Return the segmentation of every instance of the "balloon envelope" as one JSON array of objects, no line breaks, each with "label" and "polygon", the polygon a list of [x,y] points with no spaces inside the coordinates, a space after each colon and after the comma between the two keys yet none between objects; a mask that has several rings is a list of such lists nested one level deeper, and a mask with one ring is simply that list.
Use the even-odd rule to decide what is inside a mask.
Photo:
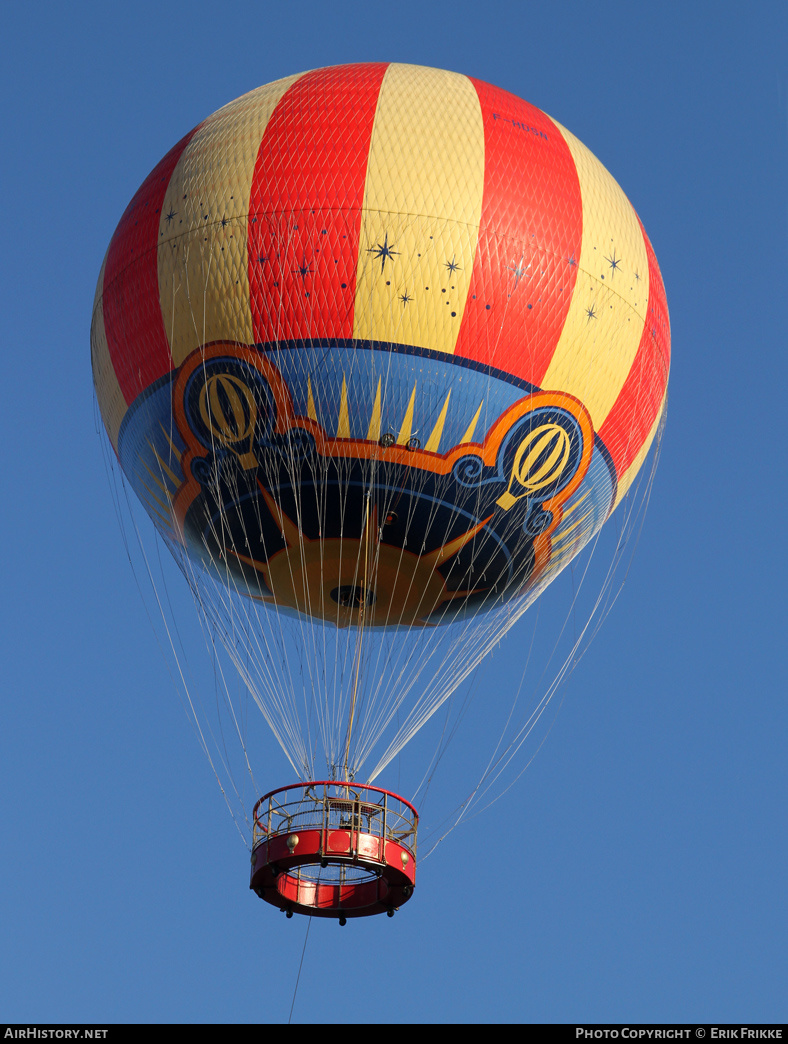
[{"label": "balloon envelope", "polygon": [[[363,669],[362,633],[383,629],[412,636],[454,625],[477,627],[429,666],[435,707],[512,621],[597,532],[631,485],[658,428],[666,398],[670,341],[665,292],[652,247],[628,199],[605,169],[573,135],[526,101],[470,77],[423,67],[382,63],[343,66],[295,75],[260,88],[221,109],[184,137],[150,174],[129,205],[111,241],[98,282],[92,328],[93,369],[99,407],[122,470],[164,538],[197,584],[216,584],[214,623],[236,596],[279,618],[300,620],[303,655],[320,661],[324,699],[336,699],[336,723],[353,714],[360,676],[376,670],[397,678],[397,692],[369,730],[379,736],[408,690],[388,653]],[[326,626],[347,634],[326,680]],[[349,760],[342,724],[335,724],[328,764]],[[260,673],[266,675],[272,651],[260,648]],[[276,691],[281,677],[254,682],[247,683]],[[224,638],[237,649],[236,623]],[[367,704],[382,683],[367,685]]]}]

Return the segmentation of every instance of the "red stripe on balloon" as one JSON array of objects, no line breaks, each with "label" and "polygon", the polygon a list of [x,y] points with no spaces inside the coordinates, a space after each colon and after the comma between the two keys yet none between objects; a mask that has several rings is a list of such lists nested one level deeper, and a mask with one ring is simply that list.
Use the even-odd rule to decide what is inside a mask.
[{"label": "red stripe on balloon", "polygon": [[305,338],[339,338],[352,336],[358,248],[369,148],[379,93],[387,63],[335,67],[303,75],[285,93],[270,118],[259,151],[250,192],[248,246],[249,282],[254,337],[257,343]]},{"label": "red stripe on balloon", "polygon": [[643,446],[656,419],[663,400],[668,378],[670,362],[670,327],[664,286],[653,249],[641,224],[648,260],[649,284],[649,298],[646,319],[640,343],[633,364],[613,407],[600,428],[599,434],[611,454],[619,478],[624,474]]},{"label": "red stripe on balloon", "polygon": [[[481,105],[485,138],[485,176],[479,240],[469,292],[455,353],[502,370],[540,386],[559,339],[573,293],[582,236],[582,203],[579,183],[572,155],[560,131],[545,113],[507,92],[473,79]],[[517,229],[515,239],[500,234],[504,230]]]},{"label": "red stripe on balloon", "polygon": [[126,403],[130,404],[149,385],[172,369],[172,356],[161,313],[157,272],[160,211],[173,170],[190,140],[199,128],[195,128],[173,147],[151,173],[132,199],[118,225],[110,245],[105,271],[103,293],[104,324],[110,358]]}]

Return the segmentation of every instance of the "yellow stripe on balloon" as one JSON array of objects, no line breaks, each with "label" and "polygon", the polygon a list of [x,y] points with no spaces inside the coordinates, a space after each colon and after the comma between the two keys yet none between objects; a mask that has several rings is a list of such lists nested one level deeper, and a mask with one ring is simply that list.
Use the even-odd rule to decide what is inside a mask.
[{"label": "yellow stripe on balloon", "polygon": [[617,506],[628,491],[647,455],[662,421],[667,402],[667,388],[655,421],[643,445],[624,474],[619,478],[615,506]]},{"label": "yellow stripe on balloon", "polygon": [[362,215],[353,332],[354,338],[407,344],[449,353],[454,351],[468,292],[477,242],[484,182],[484,128],[477,92],[468,77],[431,68],[392,64],[386,71],[379,96],[370,148]]},{"label": "yellow stripe on balloon", "polygon": [[600,162],[566,129],[557,124],[565,138],[576,165],[581,191],[583,210],[583,232],[576,284],[564,327],[555,352],[541,384],[544,389],[560,389],[580,399],[589,411],[595,430],[599,430],[616,400],[630,370],[639,346],[646,317],[649,291],[648,264],[644,239],[636,214],[624,193]]},{"label": "yellow stripe on balloon", "polygon": [[111,442],[116,453],[118,449],[118,435],[121,424],[127,410],[126,400],[121,390],[109,353],[103,314],[103,289],[106,260],[105,255],[97,285],[92,319],[91,342],[94,385],[103,420]]},{"label": "yellow stripe on balloon", "polygon": [[[249,196],[259,147],[268,122],[278,102],[299,76],[292,76],[250,92],[208,118],[192,138],[176,166],[167,190],[160,215],[158,269],[160,304],[174,364],[178,366],[195,349],[214,340],[253,341],[248,274],[247,233]],[[228,142],[232,142],[232,154],[228,156]]]}]

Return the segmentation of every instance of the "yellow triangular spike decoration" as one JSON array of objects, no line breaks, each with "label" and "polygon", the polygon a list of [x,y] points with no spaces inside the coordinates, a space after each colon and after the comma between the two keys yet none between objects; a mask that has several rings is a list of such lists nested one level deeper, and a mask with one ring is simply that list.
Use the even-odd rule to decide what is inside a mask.
[{"label": "yellow triangular spike decoration", "polygon": [[484,399],[480,403],[476,413],[473,418],[468,428],[461,439],[459,444],[461,444],[472,441],[473,436],[476,425],[479,419]]},{"label": "yellow triangular spike decoration", "polygon": [[[167,509],[171,508],[172,493],[170,491],[159,479],[153,471],[144,460],[140,461],[155,483],[164,494],[167,499]],[[145,486],[146,490],[149,487]]]},{"label": "yellow triangular spike decoration", "polygon": [[369,441],[379,441],[381,429],[381,380],[379,377],[376,394],[366,438]]},{"label": "yellow triangular spike decoration", "polygon": [[553,545],[556,546],[562,542],[576,529],[588,520],[592,516],[592,512],[589,511],[570,526],[554,538]]},{"label": "yellow triangular spike decoration", "polygon": [[347,397],[347,387],[344,373],[343,378],[338,423],[336,433],[336,438],[350,438],[350,431]]},{"label": "yellow triangular spike decoration", "polygon": [[142,483],[143,487],[147,493],[150,499],[162,509],[163,514],[156,510],[152,503],[148,502],[148,506],[160,519],[166,523],[169,528],[172,528],[172,521],[169,515],[169,506],[161,501],[148,486]]},{"label": "yellow triangular spike decoration", "polygon": [[588,498],[590,490],[582,495],[578,500],[563,512],[563,521],[565,521],[571,514],[575,512],[580,505]]},{"label": "yellow triangular spike decoration", "polygon": [[148,510],[152,512],[160,521],[169,534],[173,534],[173,528],[170,520],[161,514],[152,504],[148,503],[146,506]]},{"label": "yellow triangular spike decoration", "polygon": [[415,403],[416,384],[415,382],[406,412],[397,440],[398,444],[403,445],[407,444],[411,436]]},{"label": "yellow triangular spike decoration", "polygon": [[490,520],[494,516],[490,515],[464,534],[450,541],[446,544],[432,552],[423,556],[422,561],[436,568],[448,559],[458,553]]},{"label": "yellow triangular spike decoration", "polygon": [[154,455],[162,470],[172,481],[175,487],[178,488],[182,481],[169,467],[160,456],[152,443],[148,439],[148,444]]},{"label": "yellow triangular spike decoration", "polygon": [[176,459],[180,459],[180,453],[178,450],[176,445],[162,423],[159,421],[159,426],[162,432],[167,440]]},{"label": "yellow triangular spike decoration", "polygon": [[431,452],[437,452],[446,418],[447,414],[451,390],[449,390],[440,414],[436,423],[424,447],[425,450]]},{"label": "yellow triangular spike decoration", "polygon": [[307,416],[313,421],[317,421],[317,417],[311,383],[311,378],[308,376],[308,381],[307,390],[308,394],[307,409]]}]

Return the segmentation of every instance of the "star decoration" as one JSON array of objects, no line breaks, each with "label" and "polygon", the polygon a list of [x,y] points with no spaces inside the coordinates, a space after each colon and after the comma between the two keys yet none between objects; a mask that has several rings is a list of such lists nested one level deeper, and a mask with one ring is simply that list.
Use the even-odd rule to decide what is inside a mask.
[{"label": "star decoration", "polygon": [[406,291],[398,297],[402,303],[404,308],[405,305],[413,300],[412,296],[409,295],[407,291]]},{"label": "star decoration", "polygon": [[515,277],[514,288],[516,289],[520,279],[527,276],[527,271],[530,265],[524,267],[521,266],[522,258],[515,266],[508,266],[507,270],[512,271]]},{"label": "star decoration", "polygon": [[393,251],[388,244],[387,234],[386,232],[383,244],[377,244],[372,248],[368,248],[368,252],[373,253],[376,259],[381,259],[381,275],[384,269],[386,260],[391,259],[400,252]]},{"label": "star decoration", "polygon": [[619,270],[619,266],[621,262],[621,258],[617,258],[615,250],[612,253],[612,257],[605,256],[604,260],[605,259],[609,264],[613,274]]},{"label": "star decoration", "polygon": [[302,259],[301,266],[291,271],[300,275],[301,275],[303,281],[305,281],[306,276],[312,272],[312,270],[306,260],[305,255],[302,255]]},{"label": "star decoration", "polygon": [[597,317],[595,310],[593,305],[586,310],[586,316],[588,321]]},{"label": "star decoration", "polygon": [[575,258],[574,253],[571,257],[567,258],[567,262],[570,267],[574,267],[577,266],[577,261]]},{"label": "star decoration", "polygon": [[178,212],[175,212],[171,207],[169,212],[165,216],[166,221],[170,224]]},{"label": "star decoration", "polygon": [[448,271],[452,273],[456,271],[461,270],[460,266],[456,262],[454,254],[451,260],[444,263]]}]

